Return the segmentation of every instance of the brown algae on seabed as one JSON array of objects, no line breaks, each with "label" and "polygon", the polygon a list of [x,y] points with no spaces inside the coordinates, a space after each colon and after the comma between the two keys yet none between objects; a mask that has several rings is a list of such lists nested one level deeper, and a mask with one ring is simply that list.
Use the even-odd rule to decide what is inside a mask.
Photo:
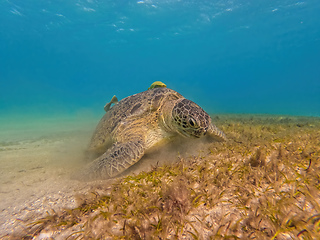
[{"label": "brown algae on seabed", "polygon": [[111,187],[90,192],[78,197],[78,207],[55,212],[49,210],[46,217],[25,222],[25,230],[2,237],[6,239],[40,239],[46,237],[53,239],[211,239],[320,239],[320,129],[320,119],[311,117],[292,117],[241,115],[221,115],[212,119],[228,137],[228,141],[208,143],[197,156],[190,156],[170,165],[159,166],[150,171],[117,179]]}]

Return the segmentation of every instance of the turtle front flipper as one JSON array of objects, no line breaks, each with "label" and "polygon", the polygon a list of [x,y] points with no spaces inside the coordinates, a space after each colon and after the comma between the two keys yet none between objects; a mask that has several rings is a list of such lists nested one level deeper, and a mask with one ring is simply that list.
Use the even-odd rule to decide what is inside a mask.
[{"label": "turtle front flipper", "polygon": [[130,141],[123,143],[116,143],[102,155],[86,166],[81,171],[75,178],[77,179],[86,180],[107,179],[112,178],[121,173],[127,169],[141,159],[144,154],[145,150],[144,143],[140,140],[135,141]]},{"label": "turtle front flipper", "polygon": [[208,135],[213,138],[218,140],[223,141],[227,140],[227,139],[226,135],[213,124],[211,123],[207,131]]}]

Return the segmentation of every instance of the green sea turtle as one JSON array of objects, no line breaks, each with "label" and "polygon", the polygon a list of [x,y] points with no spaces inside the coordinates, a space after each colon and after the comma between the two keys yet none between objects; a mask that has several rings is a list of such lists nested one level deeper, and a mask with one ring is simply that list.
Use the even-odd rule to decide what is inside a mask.
[{"label": "green sea turtle", "polygon": [[[110,110],[112,104],[114,104],[118,103],[118,100],[116,96],[114,95],[110,101],[110,102],[107,103],[104,107],[104,109],[106,112]],[[161,87],[166,87],[166,84],[162,83],[164,82],[159,81],[155,81],[155,82],[151,84],[151,85],[148,89],[148,90],[151,89]]]},{"label": "green sea turtle", "polygon": [[190,137],[199,138],[205,135],[209,135],[224,140],[226,135],[211,123],[211,118],[202,108],[195,103],[185,98],[177,92],[168,88],[161,87],[151,89],[128,97],[121,100],[108,111],[102,118],[96,128],[88,148],[88,151],[94,154],[96,159],[83,168],[77,178],[89,180],[100,179],[106,179],[114,177],[120,174],[141,159],[146,152],[156,146],[160,146],[164,143],[170,141],[175,136],[180,135],[186,137]]}]

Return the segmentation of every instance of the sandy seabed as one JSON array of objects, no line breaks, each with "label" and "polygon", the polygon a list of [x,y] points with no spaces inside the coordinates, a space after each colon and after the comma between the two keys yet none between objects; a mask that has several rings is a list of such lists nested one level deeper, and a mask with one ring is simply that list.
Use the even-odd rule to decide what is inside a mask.
[{"label": "sandy seabed", "polygon": [[[55,231],[60,234],[53,234],[54,230],[37,231],[34,236],[30,235],[30,225],[43,217],[49,216],[66,209],[75,209],[82,203],[79,197],[100,189],[106,192],[112,188],[112,184],[120,179],[112,180],[85,182],[79,182],[70,178],[71,174],[84,164],[84,152],[98,119],[88,119],[84,120],[59,118],[33,121],[3,123],[0,129],[0,200],[0,237],[8,239],[18,239],[26,233],[25,238],[44,239],[51,236],[55,239],[65,239],[61,229]],[[171,144],[164,152],[160,150],[155,154],[146,156],[140,163],[133,167],[129,174],[137,174],[142,171],[150,171],[155,165],[176,162],[183,156],[185,158],[203,155],[200,159],[205,160],[208,154],[216,156],[215,160],[224,158],[233,159],[237,158],[250,159],[252,165],[260,163],[260,155],[269,156],[273,154],[271,150],[263,150],[261,154],[259,149],[269,142],[273,146],[281,144],[290,144],[290,134],[295,136],[304,135],[308,136],[314,134],[314,142],[307,142],[302,138],[301,148],[307,147],[307,158],[312,156],[319,161],[317,157],[320,153],[318,148],[320,131],[320,122],[319,118],[273,116],[226,115],[212,117],[217,126],[223,130],[229,139],[229,143],[201,142],[185,142],[177,145]],[[135,232],[128,235],[135,239],[144,238]],[[189,238],[184,235],[183,239],[193,239],[196,234],[202,234],[197,232],[189,234]],[[247,144],[246,148],[236,150],[235,146]],[[168,234],[169,238],[177,238],[173,233]],[[192,203],[201,196],[193,198]],[[259,143],[252,143],[259,138]],[[159,229],[151,234],[159,233]],[[319,196],[314,196],[317,202]],[[189,153],[186,149],[193,149]],[[245,235],[234,234],[241,237]],[[188,232],[193,232],[189,228]],[[181,144],[185,146],[181,148]],[[150,239],[144,235],[146,239]]]},{"label": "sandy seabed", "polygon": [[[100,188],[106,189],[115,180],[110,180],[86,182],[80,182],[76,180],[72,180],[71,175],[78,169],[85,164],[84,153],[89,142],[93,131],[97,123],[98,119],[92,118],[88,119],[64,117],[56,117],[58,118],[32,119],[27,119],[26,121],[18,122],[14,119],[6,119],[2,120],[2,125],[0,129],[0,161],[1,165],[0,172],[0,237],[17,232],[23,232],[28,223],[35,221],[39,218],[60,210],[67,208],[74,208],[78,206],[77,197]],[[143,162],[149,165],[138,164],[131,169],[130,173],[137,173],[142,170],[149,170],[160,161],[163,163],[167,162],[168,152],[164,156],[158,153],[157,156],[146,156]],[[174,146],[166,149],[172,151],[170,158],[179,153],[173,150]],[[187,146],[191,147],[192,143],[184,142]]]},{"label": "sandy seabed", "polygon": [[89,119],[82,121],[80,119],[56,118],[48,118],[46,119],[30,119],[19,122],[15,119],[8,119],[2,120],[0,132],[0,161],[1,165],[0,172],[0,236],[17,231],[22,231],[25,227],[24,221],[34,220],[38,217],[43,216],[46,211],[57,210],[63,208],[72,208],[76,206],[74,195],[77,193],[84,193],[89,191],[96,183],[87,183],[70,180],[70,174],[83,158],[83,152],[89,140],[92,131],[96,123],[95,119]]}]

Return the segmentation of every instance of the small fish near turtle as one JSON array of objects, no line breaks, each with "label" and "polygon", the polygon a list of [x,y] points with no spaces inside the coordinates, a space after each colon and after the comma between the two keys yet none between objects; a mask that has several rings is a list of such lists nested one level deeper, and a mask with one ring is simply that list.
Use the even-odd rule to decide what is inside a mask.
[{"label": "small fish near turtle", "polygon": [[104,108],[105,112],[107,112],[111,109],[111,105],[114,104],[118,103],[118,100],[115,94],[110,101],[110,102],[105,105]]},{"label": "small fish near turtle", "polygon": [[[114,104],[118,103],[118,100],[115,94],[110,101],[110,102],[107,103],[104,107],[105,112],[109,111],[111,109],[111,105]],[[152,89],[160,87],[166,87],[166,84],[162,83],[164,82],[159,81],[155,81],[155,82],[151,84],[152,85],[148,88],[149,89],[147,90]]]},{"label": "small fish near turtle", "polygon": [[151,84],[151,85],[148,89],[148,90],[161,87],[166,87],[166,84],[162,83],[164,82],[159,81],[155,81],[155,82]]},{"label": "small fish near turtle", "polygon": [[225,134],[216,127],[212,122],[210,117],[202,108],[192,101],[185,98],[177,92],[162,85],[159,87],[153,87],[148,90],[125,98],[118,102],[110,109],[111,104],[97,126],[94,132],[87,151],[97,156],[94,160],[83,168],[75,177],[81,180],[92,180],[109,179],[117,176],[139,161],[144,155],[149,150],[156,146],[161,146],[169,141],[178,135],[189,138],[200,138],[206,135],[221,140],[226,140]]}]

